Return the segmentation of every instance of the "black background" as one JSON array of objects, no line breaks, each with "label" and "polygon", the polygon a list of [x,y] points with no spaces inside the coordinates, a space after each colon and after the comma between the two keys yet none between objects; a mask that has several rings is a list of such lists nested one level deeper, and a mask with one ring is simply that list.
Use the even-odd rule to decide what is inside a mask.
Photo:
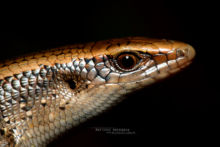
[{"label": "black background", "polygon": [[[126,100],[107,112],[83,124],[79,127],[68,132],[55,141],[50,144],[50,146],[95,146],[99,147],[126,146],[145,146],[153,144],[173,145],[206,143],[209,144],[215,140],[215,134],[218,128],[216,124],[219,116],[219,85],[218,81],[219,77],[219,64],[218,26],[217,21],[219,17],[217,5],[211,1],[208,2],[183,0],[179,1],[152,0],[138,1],[127,0],[129,1],[85,1],[66,3],[32,3],[1,5],[0,32],[0,59],[2,60],[28,52],[61,46],[67,44],[78,43],[130,36],[143,36],[157,38],[164,38],[183,41],[193,45],[197,53],[194,63],[182,72],[168,79],[153,85],[128,96]],[[128,128],[136,132],[135,135],[109,135],[92,130],[93,127],[103,127]],[[211,135],[212,141],[208,140]]]}]

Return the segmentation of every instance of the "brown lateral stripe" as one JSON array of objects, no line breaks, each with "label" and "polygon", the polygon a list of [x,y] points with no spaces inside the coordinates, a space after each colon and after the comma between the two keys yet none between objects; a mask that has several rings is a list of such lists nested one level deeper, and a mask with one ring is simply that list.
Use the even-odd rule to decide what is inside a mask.
[{"label": "brown lateral stripe", "polygon": [[[56,63],[69,63],[72,59],[77,58],[92,58],[92,57],[104,54],[107,55],[113,55],[118,52],[119,48],[121,51],[125,50],[129,51],[130,50],[135,49],[139,51],[147,52],[153,55],[160,53],[167,53],[173,50],[173,47],[178,47],[186,44],[179,42],[156,39],[152,39],[141,37],[127,37],[129,38],[118,39],[106,40],[108,41],[91,42],[84,45],[82,44],[70,45],[62,47],[51,49],[37,53],[30,54],[23,57],[19,57],[15,59],[8,60],[0,64],[0,79],[17,74],[21,72],[33,70],[39,68],[40,64],[52,66]],[[175,58],[174,54],[168,54],[168,59]]]}]

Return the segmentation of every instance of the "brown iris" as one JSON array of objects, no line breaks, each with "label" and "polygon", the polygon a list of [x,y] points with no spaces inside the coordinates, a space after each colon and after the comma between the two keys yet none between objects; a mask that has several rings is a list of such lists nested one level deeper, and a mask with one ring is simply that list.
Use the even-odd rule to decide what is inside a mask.
[{"label": "brown iris", "polygon": [[132,53],[123,53],[121,54],[116,57],[116,61],[119,68],[126,71],[134,69],[134,68],[139,62],[139,58],[137,57],[138,56]]}]

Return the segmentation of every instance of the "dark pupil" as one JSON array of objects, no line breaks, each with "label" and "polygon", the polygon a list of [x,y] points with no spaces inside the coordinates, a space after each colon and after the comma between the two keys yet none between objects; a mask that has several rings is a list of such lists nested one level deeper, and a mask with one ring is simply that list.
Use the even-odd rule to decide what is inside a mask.
[{"label": "dark pupil", "polygon": [[127,55],[125,56],[121,59],[121,63],[124,68],[132,68],[134,65],[134,61],[132,57]]}]

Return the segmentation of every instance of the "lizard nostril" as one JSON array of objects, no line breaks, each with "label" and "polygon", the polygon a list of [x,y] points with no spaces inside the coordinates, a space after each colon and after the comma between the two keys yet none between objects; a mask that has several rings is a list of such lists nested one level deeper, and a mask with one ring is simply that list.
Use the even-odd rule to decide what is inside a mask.
[{"label": "lizard nostril", "polygon": [[184,51],[180,49],[179,49],[176,51],[177,57],[184,57],[185,55]]},{"label": "lizard nostril", "polygon": [[66,81],[69,85],[69,86],[71,89],[75,89],[76,87],[76,83],[71,79]]}]

